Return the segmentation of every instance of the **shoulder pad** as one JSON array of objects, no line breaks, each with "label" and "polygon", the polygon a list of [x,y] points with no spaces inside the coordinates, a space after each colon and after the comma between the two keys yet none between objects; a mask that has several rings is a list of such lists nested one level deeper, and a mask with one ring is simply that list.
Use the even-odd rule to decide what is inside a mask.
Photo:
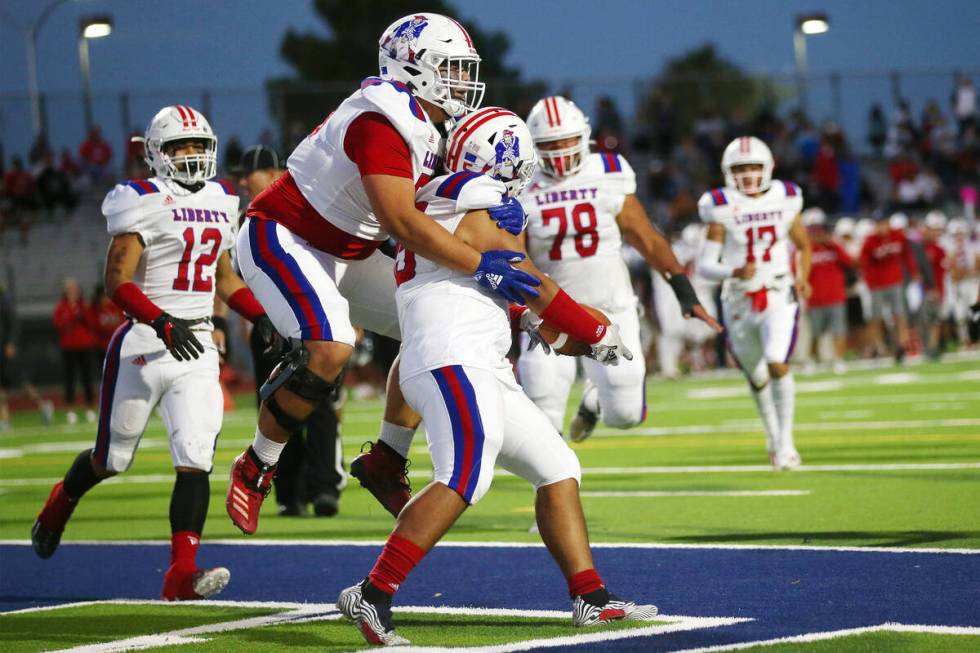
[{"label": "shoulder pad", "polygon": [[705,192],[701,196],[698,201],[698,212],[703,222],[717,222],[716,211],[721,207],[728,205],[728,198],[723,189],[719,188],[715,188]]},{"label": "shoulder pad", "polygon": [[363,97],[372,104],[379,108],[383,114],[389,117],[395,117],[399,115],[404,115],[404,108],[407,107],[412,116],[423,122],[427,121],[426,115],[418,101],[405,84],[395,81],[383,79],[379,77],[369,77],[361,82],[360,89]]},{"label": "shoulder pad", "polygon": [[115,214],[139,207],[141,203],[140,198],[148,194],[159,193],[158,186],[147,180],[133,180],[118,184],[106,195],[102,204],[102,214],[107,215]]},{"label": "shoulder pad", "polygon": [[605,173],[617,173],[623,171],[622,161],[619,155],[614,153],[600,153],[600,155]]},{"label": "shoulder pad", "polygon": [[231,182],[225,179],[212,179],[207,182],[207,185],[223,194],[234,196],[238,195]]}]

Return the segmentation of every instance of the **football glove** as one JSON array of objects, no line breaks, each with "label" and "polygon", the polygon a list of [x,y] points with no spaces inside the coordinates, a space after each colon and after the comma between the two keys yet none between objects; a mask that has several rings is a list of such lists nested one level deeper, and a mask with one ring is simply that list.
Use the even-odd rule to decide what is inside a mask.
[{"label": "football glove", "polygon": [[586,356],[606,365],[618,366],[620,359],[633,360],[633,355],[622,340],[619,333],[619,325],[609,324],[603,337],[599,342],[591,345],[590,351]]},{"label": "football glove", "polygon": [[489,217],[496,222],[498,227],[506,230],[513,235],[518,235],[523,231],[526,226],[528,217],[526,212],[518,200],[514,198],[507,197],[499,204],[488,209]]},{"label": "football glove", "polygon": [[164,312],[150,324],[172,355],[177,361],[196,359],[206,350],[191,330],[189,326],[197,322],[174,317]]},{"label": "football glove", "polygon": [[536,347],[540,346],[545,354],[550,354],[552,351],[551,347],[542,337],[538,329],[542,322],[541,318],[528,309],[523,312],[519,319],[518,328],[522,331],[527,332],[529,340],[527,350],[532,352]]},{"label": "football glove", "polygon": [[506,250],[492,250],[482,254],[479,266],[473,277],[479,284],[501,295],[510,302],[521,305],[526,305],[522,293],[534,298],[540,296],[534,287],[540,285],[540,280],[534,276],[523,271],[515,269],[511,264],[522,261],[525,257],[523,253]]},{"label": "football glove", "polygon": [[263,346],[263,355],[278,358],[282,356],[290,350],[290,343],[278,333],[271,320],[267,314],[261,314],[253,321],[253,326]]}]

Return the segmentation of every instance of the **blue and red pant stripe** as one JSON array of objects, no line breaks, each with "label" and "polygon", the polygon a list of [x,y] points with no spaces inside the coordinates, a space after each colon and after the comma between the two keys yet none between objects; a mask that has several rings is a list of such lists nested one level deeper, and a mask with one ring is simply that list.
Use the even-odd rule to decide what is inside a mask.
[{"label": "blue and red pant stripe", "polygon": [[480,476],[485,434],[474,390],[462,367],[457,364],[436,369],[431,372],[437,383],[448,411],[452,428],[454,445],[454,456],[453,469],[448,487],[458,493],[467,503],[471,503]]},{"label": "blue and red pant stripe", "polygon": [[276,222],[259,218],[251,217],[249,223],[249,242],[253,261],[274,283],[289,305],[300,327],[302,340],[332,340],[332,332],[324,309],[312,285],[303,273],[297,261],[283,249],[276,233]]},{"label": "blue and red pant stripe", "polygon": [[104,364],[102,382],[100,390],[100,410],[96,444],[93,453],[93,458],[104,467],[107,465],[108,454],[111,435],[110,431],[113,401],[121,362],[121,349],[126,335],[132,328],[133,322],[127,319],[114,333],[109,343]]}]

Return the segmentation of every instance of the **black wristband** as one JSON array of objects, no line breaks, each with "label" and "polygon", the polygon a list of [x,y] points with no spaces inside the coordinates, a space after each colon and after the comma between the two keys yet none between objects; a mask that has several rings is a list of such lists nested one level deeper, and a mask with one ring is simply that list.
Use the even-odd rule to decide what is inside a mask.
[{"label": "black wristband", "polygon": [[227,333],[228,329],[228,324],[226,318],[222,316],[214,315],[211,319],[212,324],[215,330],[220,330]]},{"label": "black wristband", "polygon": [[668,280],[668,282],[674,293],[680,305],[682,313],[686,316],[691,315],[693,307],[700,303],[694,290],[686,274],[673,274]]}]

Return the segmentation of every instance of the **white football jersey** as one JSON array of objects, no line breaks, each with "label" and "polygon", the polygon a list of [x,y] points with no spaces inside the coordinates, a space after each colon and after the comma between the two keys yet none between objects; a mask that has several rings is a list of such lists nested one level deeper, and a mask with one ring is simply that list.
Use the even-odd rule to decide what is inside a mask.
[{"label": "white football jersey", "polygon": [[722,254],[722,262],[735,268],[741,267],[751,260],[756,266],[756,274],[747,281],[733,278],[725,279],[722,292],[751,292],[763,288],[785,288],[792,280],[789,240],[788,234],[795,219],[802,210],[803,200],[800,188],[792,182],[773,180],[769,188],[762,196],[752,198],[728,187],[713,189],[703,194],[698,203],[700,217],[704,223],[718,223],[726,228]]},{"label": "white football jersey", "polygon": [[[506,300],[482,287],[471,275],[446,268],[399,247],[395,265],[398,285],[396,300],[402,337],[401,362],[401,379],[407,379],[418,374],[452,364],[459,364],[495,371],[501,379],[513,382],[513,374],[506,355],[511,345],[511,334]],[[499,204],[506,191],[504,184],[487,176],[470,172],[460,172],[434,179],[419,191],[416,200],[427,205],[426,213],[450,233],[454,233],[467,211],[487,208]]]},{"label": "white football jersey", "polygon": [[360,89],[349,97],[316,129],[299,144],[287,160],[287,167],[300,192],[321,217],[347,233],[369,240],[386,240],[388,236],[372,212],[357,166],[344,151],[345,134],[352,121],[365,113],[371,112],[383,115],[406,141],[410,151],[416,190],[425,185],[441,166],[444,140],[417,100],[403,84],[373,77],[363,80]]},{"label": "white football jersey", "polygon": [[108,222],[108,233],[112,236],[128,233],[137,233],[145,245],[133,282],[160,308],[176,317],[187,319],[210,317],[213,311],[216,263],[221,253],[234,245],[240,199],[227,181],[208,181],[200,191],[192,192],[171,181],[155,177],[148,180],[137,180],[118,185],[108,193],[102,204],[102,211]]},{"label": "white football jersey", "polygon": [[622,253],[622,237],[616,220],[623,207],[626,196],[636,193],[635,173],[625,159],[619,155],[607,153],[593,153],[588,156],[580,171],[571,177],[556,179],[538,170],[519,200],[528,212],[527,249],[531,258],[540,270],[547,274],[577,301],[611,312],[618,312],[635,305],[636,300]]}]

